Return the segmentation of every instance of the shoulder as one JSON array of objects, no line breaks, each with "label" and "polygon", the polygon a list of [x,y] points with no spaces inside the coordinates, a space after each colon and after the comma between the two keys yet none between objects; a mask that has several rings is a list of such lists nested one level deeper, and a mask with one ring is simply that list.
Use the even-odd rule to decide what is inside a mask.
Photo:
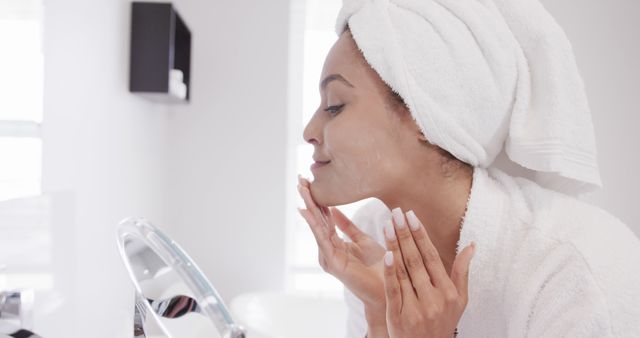
[{"label": "shoulder", "polygon": [[559,244],[570,244],[575,248],[576,254],[581,255],[588,263],[597,260],[608,260],[625,256],[640,259],[640,240],[630,228],[619,219],[601,208],[574,197],[544,188],[528,180],[518,179],[525,199],[532,216],[530,223],[525,225],[524,230],[537,231],[542,236]]},{"label": "shoulder", "polygon": [[640,327],[634,323],[633,317],[640,317],[640,311],[637,305],[640,299],[640,241],[630,228],[617,218],[599,207],[567,195],[543,188],[528,180],[518,180],[532,215],[531,222],[521,228],[521,243],[529,255],[527,259],[530,265],[527,273],[532,289],[527,290],[536,294],[539,315],[552,303],[558,306],[565,304],[567,313],[573,313],[573,309],[596,311],[610,319],[611,329],[615,336],[621,336],[640,333]]}]

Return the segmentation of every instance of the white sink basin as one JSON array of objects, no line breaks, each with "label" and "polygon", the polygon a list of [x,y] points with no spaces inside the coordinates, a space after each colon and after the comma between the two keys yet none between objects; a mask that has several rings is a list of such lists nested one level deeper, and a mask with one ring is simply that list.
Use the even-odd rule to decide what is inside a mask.
[{"label": "white sink basin", "polygon": [[340,338],[345,337],[346,329],[346,306],[342,298],[316,296],[300,294],[290,294],[271,292],[259,292],[239,295],[231,301],[230,306],[233,318],[247,329],[247,338]]}]

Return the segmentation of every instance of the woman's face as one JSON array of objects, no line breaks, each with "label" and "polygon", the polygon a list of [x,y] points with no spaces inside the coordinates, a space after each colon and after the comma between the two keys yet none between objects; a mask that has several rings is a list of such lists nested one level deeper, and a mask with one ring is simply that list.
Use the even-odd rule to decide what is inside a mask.
[{"label": "woman's face", "polygon": [[392,105],[388,88],[377,74],[366,62],[349,32],[345,31],[334,44],[328,54],[323,67],[320,86],[321,100],[320,105],[305,128],[303,137],[314,146],[314,160],[319,162],[328,161],[328,163],[312,169],[314,179],[311,185],[311,191],[314,198],[320,205],[330,206],[350,203],[369,197],[381,198],[394,189],[397,184],[406,184],[411,170],[416,167],[416,163],[425,151],[420,130],[403,105]]}]

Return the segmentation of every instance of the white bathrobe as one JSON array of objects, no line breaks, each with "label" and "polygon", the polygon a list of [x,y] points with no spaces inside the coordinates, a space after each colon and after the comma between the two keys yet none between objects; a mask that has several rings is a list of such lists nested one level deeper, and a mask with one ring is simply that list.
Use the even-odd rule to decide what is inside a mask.
[{"label": "white bathrobe", "polygon": [[[475,168],[470,199],[462,227],[457,252],[474,240],[477,244],[477,251],[471,262],[469,277],[469,301],[458,325],[459,337],[640,337],[640,240],[625,224],[605,211],[569,196],[545,189],[525,178],[513,178],[498,170]],[[391,216],[389,209],[378,200],[373,200],[357,211],[352,221],[384,246],[383,221]],[[347,338],[363,338],[366,332],[363,304],[351,292],[345,289],[345,298],[348,308]]]}]

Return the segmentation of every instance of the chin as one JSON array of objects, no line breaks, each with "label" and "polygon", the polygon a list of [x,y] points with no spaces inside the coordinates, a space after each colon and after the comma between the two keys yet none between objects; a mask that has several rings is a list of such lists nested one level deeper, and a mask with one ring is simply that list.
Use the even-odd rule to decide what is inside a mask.
[{"label": "chin", "polygon": [[365,197],[359,198],[348,193],[341,191],[337,191],[326,185],[321,182],[315,181],[311,183],[310,190],[313,198],[319,206],[324,206],[329,207],[336,206],[353,203],[362,199],[367,198]]},{"label": "chin", "polygon": [[323,184],[319,183],[316,179],[310,184],[310,190],[313,200],[320,206],[334,206],[334,198],[333,194],[329,193]]}]

